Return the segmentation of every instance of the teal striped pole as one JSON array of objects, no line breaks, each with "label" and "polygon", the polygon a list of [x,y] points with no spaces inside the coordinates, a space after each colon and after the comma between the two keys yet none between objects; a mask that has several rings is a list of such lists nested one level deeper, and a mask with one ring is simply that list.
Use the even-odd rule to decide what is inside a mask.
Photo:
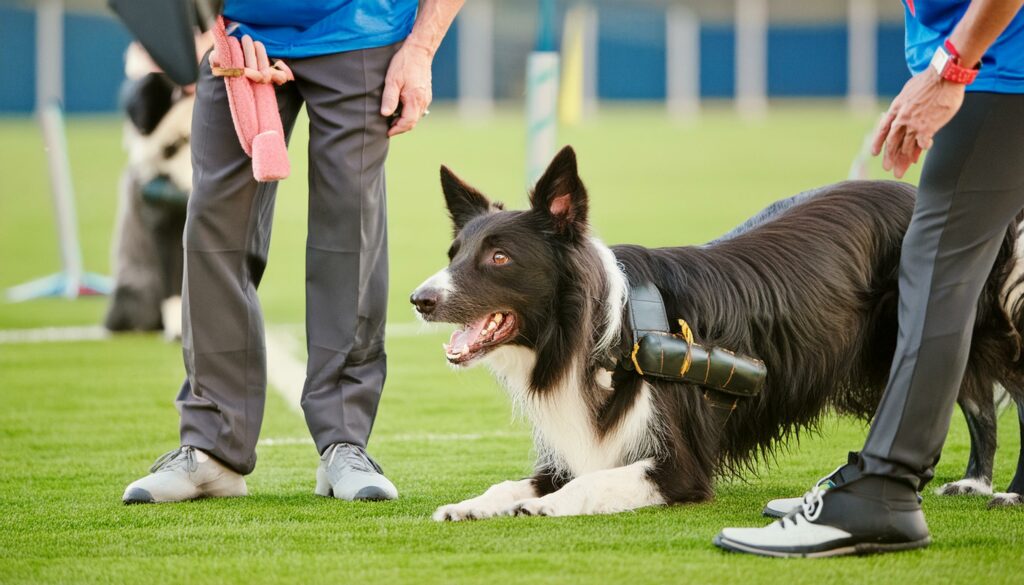
[{"label": "teal striped pole", "polygon": [[558,90],[559,74],[559,55],[555,48],[555,0],[539,0],[539,18],[537,42],[534,50],[529,56],[527,66],[527,184],[532,186],[544,171],[555,152],[556,142]]}]

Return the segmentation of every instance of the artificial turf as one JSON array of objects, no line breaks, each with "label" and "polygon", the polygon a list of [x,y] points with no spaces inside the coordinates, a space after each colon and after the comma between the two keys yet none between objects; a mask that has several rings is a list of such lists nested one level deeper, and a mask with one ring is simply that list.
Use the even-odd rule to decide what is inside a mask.
[{"label": "artificial turf", "polygon": [[[524,423],[512,420],[506,398],[483,370],[454,373],[445,365],[440,347],[444,333],[411,334],[402,326],[388,341],[389,378],[370,448],[403,494],[398,502],[350,504],[312,496],[315,454],[301,417],[277,393],[269,392],[258,467],[249,478],[249,498],[155,506],[122,506],[119,499],[124,485],[141,475],[156,456],[176,445],[177,418],[172,401],[182,374],[180,349],[153,335],[128,335],[92,343],[0,344],[0,582],[144,583],[473,583],[482,582],[689,583],[958,582],[1019,583],[1024,579],[1024,509],[986,510],[986,498],[924,496],[935,543],[929,549],[896,555],[819,561],[768,560],[720,553],[709,539],[724,525],[757,525],[766,499],[800,493],[861,444],[866,429],[861,422],[832,419],[780,452],[758,475],[721,483],[713,503],[582,518],[508,518],[443,525],[428,520],[435,507],[477,494],[496,481],[524,476],[530,470],[530,438]],[[741,122],[729,110],[713,108],[692,125],[673,125],[655,108],[609,108],[588,125],[564,130],[560,137],[576,146],[597,232],[609,243],[689,244],[715,237],[773,199],[842,178],[872,121],[832,106],[800,104],[775,108],[763,122]],[[437,166],[443,163],[514,208],[525,203],[522,121],[512,112],[502,112],[490,123],[465,125],[439,107],[420,130],[394,141],[388,169],[392,278],[390,312],[393,324],[410,323],[407,292],[444,263],[449,231],[437,182]],[[57,268],[44,162],[37,133],[28,119],[0,120],[0,288],[51,272]],[[122,155],[117,119],[71,119],[69,137],[86,262],[90,269],[105,272]],[[271,258],[261,295],[270,322],[301,333],[305,202],[304,123],[300,123],[291,152],[294,175],[280,188]],[[0,304],[0,329],[99,323],[103,299]],[[970,447],[965,426],[957,414],[934,485],[960,477]],[[1013,409],[1002,414],[995,482],[1001,487],[1009,481],[1019,448]]]}]

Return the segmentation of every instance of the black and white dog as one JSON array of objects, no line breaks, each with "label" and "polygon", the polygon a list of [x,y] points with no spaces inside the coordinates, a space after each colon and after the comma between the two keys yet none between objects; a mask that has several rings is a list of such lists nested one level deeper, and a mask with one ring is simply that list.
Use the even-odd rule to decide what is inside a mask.
[{"label": "black and white dog", "polygon": [[[828,409],[867,418],[874,414],[886,381],[895,344],[898,264],[902,240],[914,205],[914,187],[897,182],[855,181],[836,184],[776,203],[725,236],[704,246],[652,249],[631,245],[607,247],[589,233],[587,193],[578,175],[574,152],[566,147],[555,158],[531,194],[531,210],[507,212],[442,167],[441,182],[455,231],[448,267],[429,278],[410,298],[425,321],[460,324],[446,349],[448,362],[460,366],[486,362],[533,425],[538,458],[534,477],[496,484],[480,496],[437,509],[435,520],[480,519],[504,514],[557,516],[613,513],[653,505],[703,501],[712,498],[714,476],[743,470],[794,431],[814,424]],[[994,388],[1001,384],[1024,412],[1024,368],[1020,361],[1024,252],[1016,225],[1008,233],[980,302],[971,354],[959,400],[969,424],[973,447],[965,479],[942,487],[942,493],[990,493],[995,442]],[[622,365],[623,346],[632,344],[627,311],[629,283],[651,281],[661,292],[670,320],[686,319],[698,341],[763,359],[769,374],[761,394],[743,400],[722,426],[699,386],[646,377]],[[993,504],[1020,504],[1024,493],[1024,463],[1006,493],[996,495]]]},{"label": "black and white dog", "polygon": [[128,162],[122,175],[118,211],[112,249],[112,258],[116,283],[104,321],[105,328],[112,331],[163,331],[168,340],[181,337],[181,291],[184,261],[182,242],[188,196],[191,190],[192,174],[190,151],[191,120],[195,96],[174,84],[167,75],[157,70],[140,44],[132,43],[126,54],[126,79],[122,92],[122,104],[125,110],[124,144],[128,153]]}]

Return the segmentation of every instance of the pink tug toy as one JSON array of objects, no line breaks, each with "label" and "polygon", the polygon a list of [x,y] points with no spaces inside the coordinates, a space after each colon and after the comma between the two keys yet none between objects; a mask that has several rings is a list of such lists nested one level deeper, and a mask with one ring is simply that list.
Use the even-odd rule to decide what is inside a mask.
[{"label": "pink tug toy", "polygon": [[214,30],[214,52],[210,57],[212,73],[216,76],[224,77],[232,118],[243,151],[252,158],[252,168],[255,179],[260,182],[278,181],[287,177],[290,172],[284,133],[273,85],[280,85],[295,78],[283,60],[278,60],[271,66],[264,45],[254,41],[247,35],[240,40],[227,34],[223,17],[219,15]]}]

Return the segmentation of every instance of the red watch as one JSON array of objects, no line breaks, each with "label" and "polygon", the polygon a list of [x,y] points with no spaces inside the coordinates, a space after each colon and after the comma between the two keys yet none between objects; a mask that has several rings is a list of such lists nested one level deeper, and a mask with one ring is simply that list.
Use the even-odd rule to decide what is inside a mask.
[{"label": "red watch", "polygon": [[931,61],[930,66],[944,79],[951,82],[966,85],[971,84],[975,79],[980,69],[980,63],[973,68],[969,68],[963,67],[960,63],[960,56],[950,40],[946,40],[943,46],[940,46],[935,52]]}]

